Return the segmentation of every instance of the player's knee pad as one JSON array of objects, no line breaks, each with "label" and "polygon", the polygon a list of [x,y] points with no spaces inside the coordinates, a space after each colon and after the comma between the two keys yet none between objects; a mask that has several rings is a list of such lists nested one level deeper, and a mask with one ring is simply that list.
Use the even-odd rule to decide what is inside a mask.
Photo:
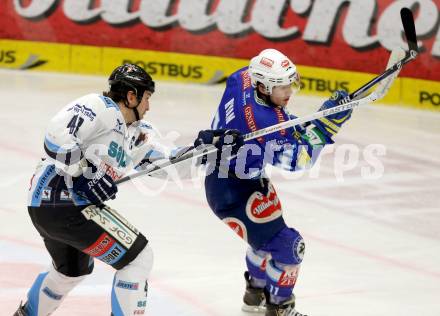
[{"label": "player's knee pad", "polygon": [[26,305],[26,309],[27,315],[33,316],[34,315],[49,315],[57,308],[68,293],[79,283],[86,277],[86,275],[75,277],[69,277],[57,271],[52,267],[51,267],[48,272],[41,273],[35,281],[28,294],[28,301]]},{"label": "player's knee pad", "polygon": [[144,314],[146,303],[146,298],[148,290],[148,282],[147,280],[151,271],[153,263],[153,251],[147,244],[142,251],[138,255],[135,259],[123,268],[117,271],[114,278],[111,301],[112,303],[112,312],[114,316],[118,316],[140,314]]},{"label": "player's knee pad", "polygon": [[267,257],[270,253],[263,251],[259,251],[252,249],[254,248],[249,247],[246,253],[246,262],[248,271],[252,278],[261,279],[259,280],[264,280],[266,272],[265,273]]},{"label": "player's knee pad", "polygon": [[272,259],[278,263],[288,265],[298,265],[302,262],[305,251],[305,244],[303,239],[299,232],[292,228],[288,228],[286,227],[276,234],[262,249],[262,250],[270,252]]}]

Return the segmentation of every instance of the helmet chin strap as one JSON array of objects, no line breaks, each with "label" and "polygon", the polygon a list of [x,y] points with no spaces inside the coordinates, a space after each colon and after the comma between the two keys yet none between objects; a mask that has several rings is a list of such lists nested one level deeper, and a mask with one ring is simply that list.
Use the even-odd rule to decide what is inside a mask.
[{"label": "helmet chin strap", "polygon": [[140,118],[140,113],[139,115],[138,109],[137,109],[140,104],[140,102],[134,107],[129,107],[128,105],[128,101],[126,102],[124,102],[125,107],[133,111],[134,114],[137,122],[138,121],[142,118]]},{"label": "helmet chin strap", "polygon": [[133,111],[135,115],[136,121],[139,121],[140,119],[140,117],[139,113],[137,109],[137,107],[136,107],[132,109],[134,110]]}]

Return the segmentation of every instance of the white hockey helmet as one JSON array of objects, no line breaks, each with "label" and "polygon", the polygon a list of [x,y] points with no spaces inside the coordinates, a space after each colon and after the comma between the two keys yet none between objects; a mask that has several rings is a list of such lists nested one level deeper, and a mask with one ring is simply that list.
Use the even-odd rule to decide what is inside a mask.
[{"label": "white hockey helmet", "polygon": [[262,83],[265,87],[267,94],[272,94],[272,90],[274,86],[292,85],[295,91],[300,90],[300,81],[295,64],[286,56],[277,50],[273,49],[266,49],[261,51],[259,55],[251,59],[249,67],[249,73],[253,87],[256,87],[258,82]]}]

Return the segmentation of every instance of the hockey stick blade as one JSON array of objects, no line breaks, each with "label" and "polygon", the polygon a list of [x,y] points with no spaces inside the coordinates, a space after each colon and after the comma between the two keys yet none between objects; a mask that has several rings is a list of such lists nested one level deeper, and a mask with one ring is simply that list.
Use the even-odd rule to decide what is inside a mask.
[{"label": "hockey stick blade", "polygon": [[417,42],[417,37],[415,27],[414,19],[412,11],[408,8],[407,9],[406,7],[401,9],[400,13],[404,31],[406,39],[407,40],[410,54],[415,58],[416,57],[412,54],[418,54],[419,50]]},{"label": "hockey stick blade", "polygon": [[418,47],[414,21],[413,15],[411,10],[407,8],[401,8],[401,17],[404,30],[406,38],[408,43],[409,51],[405,57],[401,60],[390,67],[384,72],[367,83],[352,93],[340,103],[349,102],[357,99],[363,95],[368,92],[368,90],[389,76],[398,71],[402,68],[402,66],[411,61],[417,57],[419,51]]}]

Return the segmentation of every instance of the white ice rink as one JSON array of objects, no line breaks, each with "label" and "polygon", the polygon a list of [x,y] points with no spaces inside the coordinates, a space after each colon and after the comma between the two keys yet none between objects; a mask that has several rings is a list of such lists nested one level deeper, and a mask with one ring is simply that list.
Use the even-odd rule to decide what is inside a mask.
[{"label": "white ice rink", "polygon": [[[406,315],[439,316],[440,310],[440,113],[423,112],[395,107],[370,105],[356,110],[351,119],[336,138],[336,145],[329,147],[318,168],[292,179],[275,172],[272,178],[279,195],[287,222],[302,233],[306,242],[306,254],[296,288],[298,310],[311,316],[401,316]],[[159,194],[146,194],[163,185],[161,180],[147,178],[142,183],[147,186],[142,193],[132,184],[122,185],[117,199],[109,204],[121,212],[147,236],[155,253],[155,261],[150,284],[147,315],[156,316],[181,315],[196,316],[246,316],[240,309],[244,285],[243,272],[245,268],[244,255],[246,245],[212,214],[205,199],[202,181],[185,181],[180,184],[168,183]],[[39,272],[51,262],[36,231],[31,224],[26,207],[29,179],[42,152],[43,136],[49,120],[62,106],[81,95],[106,90],[106,78],[20,72],[0,70],[0,196],[0,315],[11,315]],[[174,130],[181,135],[174,143],[182,145],[189,143],[200,129],[208,128],[224,87],[161,83],[151,101],[151,111],[145,116],[169,139],[175,136]],[[96,261],[94,273],[74,290],[55,315],[97,316],[110,314],[110,289],[113,271],[101,263]],[[322,100],[298,95],[289,106],[292,113],[303,115],[315,111]],[[373,170],[366,154],[372,147],[379,150],[374,156],[383,168],[383,176],[365,177],[366,168]],[[350,167],[348,159],[354,159],[358,153],[360,161]],[[380,150],[386,151],[379,157]]]}]

